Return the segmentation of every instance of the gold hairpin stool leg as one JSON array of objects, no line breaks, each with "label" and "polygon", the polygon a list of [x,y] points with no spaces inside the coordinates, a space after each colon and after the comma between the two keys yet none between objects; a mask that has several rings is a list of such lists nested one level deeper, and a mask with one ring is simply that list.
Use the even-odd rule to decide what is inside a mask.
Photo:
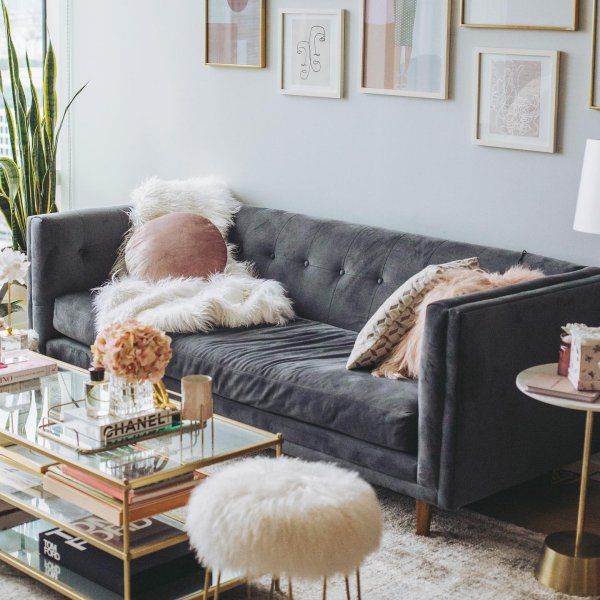
[{"label": "gold hairpin stool leg", "polygon": [[346,600],[351,600],[351,596],[350,585],[348,576],[345,576],[345,584],[346,596]]},{"label": "gold hairpin stool leg", "polygon": [[593,411],[587,411],[582,466],[578,513],[576,531],[566,531],[554,533],[546,537],[541,559],[536,571],[536,578],[544,585],[555,590],[568,594],[582,596],[594,596],[600,594],[600,536],[584,532],[588,477],[594,417]]},{"label": "gold hairpin stool leg", "polygon": [[292,580],[290,577],[288,580],[288,596],[289,600],[293,600]]},{"label": "gold hairpin stool leg", "polygon": [[269,597],[269,600],[272,600],[273,598],[274,593],[275,589],[275,579],[273,578],[272,577],[271,582]]},{"label": "gold hairpin stool leg", "polygon": [[356,573],[357,593],[357,600],[362,600],[361,591],[361,589],[360,568],[357,568]]},{"label": "gold hairpin stool leg", "polygon": [[217,575],[216,589],[215,590],[214,596],[214,600],[219,600],[220,590],[221,576],[221,572],[219,571]]},{"label": "gold hairpin stool leg", "polygon": [[205,575],[204,585],[203,596],[203,600],[208,600],[208,593],[210,578],[210,569],[206,566]]},{"label": "gold hairpin stool leg", "polygon": [[324,576],[323,581],[322,596],[322,600],[326,600],[327,596],[327,578],[325,577]]}]

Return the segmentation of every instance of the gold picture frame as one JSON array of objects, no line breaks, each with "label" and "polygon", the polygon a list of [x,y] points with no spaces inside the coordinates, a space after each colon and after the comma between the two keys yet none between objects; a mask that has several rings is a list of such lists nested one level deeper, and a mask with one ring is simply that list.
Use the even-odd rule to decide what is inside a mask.
[{"label": "gold picture frame", "polygon": [[598,40],[598,19],[600,16],[599,0],[593,0],[593,15],[591,65],[589,104],[589,108],[596,110],[600,110],[600,98],[596,99],[596,66],[599,61],[597,60]]},{"label": "gold picture frame", "polygon": [[208,66],[221,67],[230,67],[256,69],[261,69],[266,67],[266,24],[267,20],[266,7],[266,0],[259,0],[260,4],[259,44],[260,48],[259,64],[243,64],[229,63],[211,62],[209,54],[210,35],[209,34],[210,0],[205,0],[205,32],[204,55],[204,64]]},{"label": "gold picture frame", "polygon": [[460,27],[474,28],[497,29],[530,30],[559,31],[577,31],[579,23],[579,0],[573,0],[572,13],[573,20],[571,25],[566,27],[554,26],[521,25],[503,24],[469,23],[465,23],[466,3],[470,0],[460,0]]},{"label": "gold picture frame", "polygon": [[442,0],[441,5],[444,11],[442,17],[443,24],[441,32],[443,36],[443,50],[440,55],[442,67],[440,82],[440,90],[436,92],[396,89],[392,87],[379,86],[373,87],[367,85],[367,36],[365,31],[367,26],[367,4],[369,0],[361,0],[362,10],[360,36],[360,71],[359,88],[361,92],[366,94],[387,95],[403,97],[420,98],[440,100],[448,100],[450,84],[450,59],[452,26],[451,28],[453,4],[452,0]]}]

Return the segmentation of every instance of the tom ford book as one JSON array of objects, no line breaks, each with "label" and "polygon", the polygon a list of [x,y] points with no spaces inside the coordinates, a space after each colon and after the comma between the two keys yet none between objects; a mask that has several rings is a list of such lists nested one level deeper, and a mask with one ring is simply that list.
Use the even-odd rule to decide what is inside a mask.
[{"label": "tom ford book", "polygon": [[[40,555],[51,561],[85,577],[94,582],[118,594],[123,594],[123,563],[120,559],[103,551],[59,528],[54,528],[41,533],[39,537],[39,549]],[[201,569],[197,563],[187,541],[177,544],[131,561],[131,582],[133,595],[137,595],[158,585]],[[131,524],[132,536],[141,536],[144,541],[159,537],[164,539],[169,533],[178,534],[180,531],[156,519],[142,519]],[[110,540],[112,545],[122,544],[122,530],[107,523],[103,526],[101,520],[96,519],[90,525],[94,534],[104,541]]]}]

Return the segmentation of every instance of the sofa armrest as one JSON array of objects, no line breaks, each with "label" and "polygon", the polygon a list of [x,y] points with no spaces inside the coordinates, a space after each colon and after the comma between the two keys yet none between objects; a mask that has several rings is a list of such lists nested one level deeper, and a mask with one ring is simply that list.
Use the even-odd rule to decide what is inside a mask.
[{"label": "sofa armrest", "polygon": [[419,431],[418,484],[436,491],[438,506],[454,509],[544,473],[578,458],[581,450],[583,427],[582,415],[540,403],[524,395],[516,389],[515,378],[520,371],[537,364],[557,362],[560,328],[568,322],[583,322],[592,325],[600,324],[600,269],[588,268],[572,273],[551,277],[501,290],[438,302],[428,307],[419,381]]},{"label": "sofa armrest", "polygon": [[79,210],[30,217],[27,224],[28,256],[31,263],[28,290],[28,307],[31,326],[38,332],[40,340],[40,351],[44,352],[47,341],[58,335],[53,326],[54,302],[57,297],[65,294],[90,290],[106,281],[113,265],[122,239],[129,226],[129,219],[125,206],[101,209]]}]

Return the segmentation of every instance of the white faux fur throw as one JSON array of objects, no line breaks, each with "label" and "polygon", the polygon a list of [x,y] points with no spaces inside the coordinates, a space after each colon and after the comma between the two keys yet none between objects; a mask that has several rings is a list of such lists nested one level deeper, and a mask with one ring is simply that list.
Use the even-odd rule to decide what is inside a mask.
[{"label": "white faux fur throw", "polygon": [[[169,278],[157,283],[135,279],[120,271],[118,276],[97,290],[94,300],[97,328],[101,329],[115,322],[134,319],[165,331],[182,333],[205,332],[217,327],[239,327],[266,324],[282,325],[294,316],[292,305],[279,282],[254,278],[251,264],[235,261],[233,247],[228,244],[228,262],[224,273],[216,274],[206,279],[191,278],[187,279]],[[199,214],[212,221],[225,237],[240,206],[224,183],[214,178],[167,181],[152,178],[131,193],[134,204],[130,214],[133,231],[152,219],[174,212]]]}]

